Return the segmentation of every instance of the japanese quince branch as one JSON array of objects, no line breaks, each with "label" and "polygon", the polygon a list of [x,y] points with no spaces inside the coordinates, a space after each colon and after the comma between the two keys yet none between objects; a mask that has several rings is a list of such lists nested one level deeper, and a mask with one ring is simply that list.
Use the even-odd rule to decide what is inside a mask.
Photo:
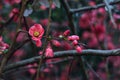
[{"label": "japanese quince branch", "polygon": [[[100,56],[104,57],[115,56],[120,56],[120,49],[108,50],[100,50],[86,49],[87,50],[82,50],[82,52],[80,53],[76,52],[76,50],[61,51],[55,52],[54,53],[54,57],[44,57],[44,59],[48,59],[59,58],[71,56],[72,57],[73,57],[77,56],[75,57],[79,56],[77,57],[82,56],[89,56],[87,55],[94,56]],[[11,64],[7,65],[4,69],[3,72],[5,72],[12,69],[18,68],[24,66],[25,66],[32,63],[39,62],[39,61],[41,58],[41,56],[39,56],[31,58],[21,61]]]}]

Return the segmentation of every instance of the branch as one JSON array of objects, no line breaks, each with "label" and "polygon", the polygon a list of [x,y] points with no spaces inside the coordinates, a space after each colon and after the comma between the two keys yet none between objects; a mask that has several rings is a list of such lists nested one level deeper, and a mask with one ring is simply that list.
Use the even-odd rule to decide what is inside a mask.
[{"label": "branch", "polygon": [[108,4],[110,3],[105,0],[104,1],[104,2],[106,6],[106,7],[108,10],[109,15],[112,23],[115,29],[116,27],[117,29],[117,26],[114,19],[112,15],[112,10],[109,6],[111,5]]},{"label": "branch", "polygon": [[84,60],[85,63],[89,69],[90,71],[91,69],[91,72],[100,80],[104,80],[98,75],[97,71],[96,73],[95,71],[92,67],[88,62]]},{"label": "branch", "polygon": [[0,34],[1,36],[3,32],[3,28],[6,27],[8,26],[6,25],[9,25],[12,21],[14,18],[16,14],[14,15],[5,22],[0,25]]},{"label": "branch", "polygon": [[75,26],[74,26],[72,14],[71,14],[69,6],[65,0],[60,0],[61,4],[61,6],[62,4],[64,8],[67,14],[67,15],[69,22],[69,26],[72,33],[73,34],[75,34]]},{"label": "branch", "polygon": [[[18,37],[15,36],[8,50],[7,54],[3,57],[0,67],[0,80],[2,76],[2,72],[4,67],[8,61],[9,57],[14,53],[11,53],[12,48],[13,49],[16,42],[16,38]],[[23,2],[22,0],[22,4],[20,12],[18,26],[16,27],[16,31],[15,35],[17,35],[20,27],[21,27],[22,23],[21,25],[22,21],[22,19],[24,11],[26,7],[26,4],[28,0],[24,0]]]},{"label": "branch", "polygon": [[[68,19],[69,23],[69,26],[71,30],[72,34],[77,34],[77,31],[75,26],[74,25],[73,17],[71,11],[69,10],[71,10],[67,2],[65,1],[67,0],[60,0],[60,1],[64,8],[67,14]],[[78,62],[79,61],[80,62],[82,73],[83,71],[83,76],[84,80],[88,80],[88,79],[85,68],[84,69],[84,65],[82,59],[83,58],[79,58]],[[72,65],[72,64],[71,63],[71,65]]]},{"label": "branch", "polygon": [[[36,76],[36,80],[40,79],[39,78],[40,72],[39,72],[44,59],[45,53],[45,51],[47,47],[48,43],[48,39],[46,38],[45,38],[45,44],[43,45],[43,49],[40,61],[39,62],[37,71]],[[45,36],[48,37],[49,36],[49,32],[51,24],[51,20],[52,10],[52,0],[49,0],[50,7],[49,8],[48,22],[48,26],[47,27]]]},{"label": "branch", "polygon": [[[96,9],[101,7],[105,7],[106,6],[105,3],[100,3],[102,4],[99,4],[95,6],[90,6],[81,8],[75,9],[70,9],[71,14],[74,14],[79,12],[91,10]],[[112,2],[109,4],[112,5],[120,3],[120,0]]]},{"label": "branch", "polygon": [[[75,57],[76,56],[80,57],[78,56],[89,56],[87,55],[94,56],[100,56],[104,57],[111,56],[120,56],[120,49],[110,50],[98,50],[86,49],[88,50],[83,50],[81,54],[76,52],[76,50],[61,51],[57,52],[54,53],[54,57],[46,57],[43,59],[49,59],[58,58],[71,56]],[[21,61],[11,64],[5,67],[3,71],[4,72],[8,70],[14,69],[20,67],[30,64],[37,62],[39,62],[39,61],[41,58],[41,56],[36,56],[38,57],[35,57]]]},{"label": "branch", "polygon": [[[7,66],[5,71],[5,75],[7,73],[8,75],[11,71],[15,71],[18,70],[16,71],[21,70],[19,71],[23,70],[24,70],[24,71],[29,69],[32,68],[36,68],[37,70],[38,66],[27,67],[23,67],[19,68],[20,67],[16,68],[12,67],[15,65],[9,65],[11,66]],[[64,62],[68,62],[72,60],[73,60],[72,56],[71,58],[67,58],[60,60],[47,63],[42,64],[41,66],[43,67],[51,64],[55,65],[62,64]],[[10,67],[12,68],[9,68]]]}]

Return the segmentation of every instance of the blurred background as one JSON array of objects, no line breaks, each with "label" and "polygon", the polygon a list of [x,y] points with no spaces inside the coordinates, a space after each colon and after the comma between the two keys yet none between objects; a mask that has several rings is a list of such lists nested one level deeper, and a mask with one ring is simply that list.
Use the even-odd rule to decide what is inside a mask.
[{"label": "blurred background", "polygon": [[[84,44],[85,44],[85,46],[81,45],[82,49],[95,49],[110,50],[120,48],[120,1],[118,0],[107,0],[108,3],[115,2],[119,2],[113,5],[109,5],[109,8],[106,6],[94,9],[85,10],[75,13],[72,15],[76,33],[79,35],[80,39],[79,43]],[[88,78],[90,80],[120,80],[120,57],[118,56],[103,57],[97,56],[83,56],[84,60],[85,68],[87,72]],[[46,63],[50,63],[52,64],[44,64],[41,69],[42,74],[40,75],[40,79],[38,80],[66,80],[66,76],[68,76],[69,66],[72,61],[73,61],[73,62],[69,76],[70,80],[83,80],[82,70],[81,69],[79,61],[77,59],[80,57],[76,57],[75,61],[72,56],[71,58],[67,57],[68,58],[62,58],[52,59],[46,60]],[[10,44],[13,39],[15,36],[15,28],[17,27],[18,21],[19,12],[21,5],[21,0],[1,0],[0,3],[0,36],[2,36],[5,43]],[[33,4],[34,0],[29,0],[25,10],[24,15],[26,19],[28,27],[28,29],[33,25],[36,23],[40,23],[46,30],[48,23],[49,2],[46,0],[38,0],[38,4],[37,2],[34,6]],[[52,9],[51,22],[50,31],[50,35],[55,36],[53,37],[58,37],[63,34],[63,32],[69,29],[70,29],[69,22],[66,11],[64,7],[60,2],[59,0],[53,0]],[[7,71],[4,73],[4,77],[8,80],[34,80],[36,72],[37,64],[38,63],[34,63],[19,68]],[[9,61],[8,64],[9,64],[37,56],[40,55],[41,50],[42,52],[42,48],[37,48],[33,43],[32,45],[30,42],[26,44],[21,48],[17,50]],[[65,0],[66,2],[72,10],[85,8],[88,7],[99,6],[104,3],[105,5],[104,0]],[[54,45],[55,41],[52,41],[52,48],[54,52],[58,51],[71,50],[75,48],[68,42],[64,40],[55,40],[57,41],[59,45],[58,46]],[[24,33],[20,33],[16,41],[16,46],[20,44],[25,40],[28,39],[28,35]],[[27,32],[26,24],[23,20],[23,22],[21,28],[22,30],[26,30]],[[112,19],[111,19],[109,11],[110,9],[112,13]],[[3,23],[6,23],[6,25],[2,26]],[[114,19],[114,23],[110,20]],[[44,45],[44,37],[42,41]],[[1,54],[0,59],[2,59],[2,55]],[[62,62],[55,62],[55,61],[60,61]],[[50,62],[54,62],[53,64]]]}]

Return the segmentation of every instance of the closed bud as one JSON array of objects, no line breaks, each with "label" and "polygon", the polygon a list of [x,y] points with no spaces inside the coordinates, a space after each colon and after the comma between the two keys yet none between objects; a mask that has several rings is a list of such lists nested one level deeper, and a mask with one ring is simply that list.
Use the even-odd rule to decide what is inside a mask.
[{"label": "closed bud", "polygon": [[60,42],[56,40],[52,40],[52,44],[57,47],[60,47],[61,45],[61,43]]},{"label": "closed bud", "polygon": [[82,52],[82,48],[80,46],[76,46],[76,50],[79,54],[80,53]]},{"label": "closed bud", "polygon": [[79,36],[75,35],[71,35],[73,36],[68,36],[68,40],[72,41],[75,40],[79,40]]},{"label": "closed bud", "polygon": [[63,34],[63,36],[68,36],[70,34],[70,30],[66,30]]},{"label": "closed bud", "polygon": [[77,42],[79,41],[75,40],[71,43],[75,46],[79,43]]}]

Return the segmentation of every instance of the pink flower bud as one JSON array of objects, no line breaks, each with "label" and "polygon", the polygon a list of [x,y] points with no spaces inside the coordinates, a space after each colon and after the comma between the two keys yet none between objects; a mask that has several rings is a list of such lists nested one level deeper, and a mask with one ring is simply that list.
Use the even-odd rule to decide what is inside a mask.
[{"label": "pink flower bud", "polygon": [[18,21],[18,17],[19,11],[17,8],[13,8],[9,15],[10,19],[11,18],[14,16],[13,20],[16,22]]},{"label": "pink flower bud", "polygon": [[36,46],[39,47],[43,46],[42,45],[42,44],[41,40],[36,40],[35,43],[36,41]]},{"label": "pink flower bud", "polygon": [[79,40],[79,36],[75,35],[71,35],[73,36],[68,36],[68,40],[72,41],[75,40]]},{"label": "pink flower bud", "polygon": [[70,30],[66,30],[63,34],[63,36],[68,36],[70,34]]},{"label": "pink flower bud", "polygon": [[54,56],[52,48],[48,47],[46,50],[45,55],[47,57],[53,57]]},{"label": "pink flower bud", "polygon": [[0,37],[0,54],[10,46],[6,43],[2,41],[4,40],[3,39],[1,35]]},{"label": "pink flower bud", "polygon": [[52,40],[52,44],[57,47],[60,47],[61,45],[61,43],[60,42],[56,40]]},{"label": "pink flower bud", "polygon": [[16,8],[15,7],[12,11],[13,13],[18,14],[19,12],[20,11]]},{"label": "pink flower bud", "polygon": [[75,40],[71,43],[75,46],[79,43],[77,42],[79,41]]},{"label": "pink flower bud", "polygon": [[76,50],[79,54],[80,53],[82,52],[82,48],[80,46],[76,46]]},{"label": "pink flower bud", "polygon": [[68,50],[72,49],[72,46],[66,41],[62,41],[61,43],[62,47],[66,50]]},{"label": "pink flower bud", "polygon": [[13,8],[9,15],[9,17],[11,17],[15,14],[19,14],[19,10],[17,8]]}]

